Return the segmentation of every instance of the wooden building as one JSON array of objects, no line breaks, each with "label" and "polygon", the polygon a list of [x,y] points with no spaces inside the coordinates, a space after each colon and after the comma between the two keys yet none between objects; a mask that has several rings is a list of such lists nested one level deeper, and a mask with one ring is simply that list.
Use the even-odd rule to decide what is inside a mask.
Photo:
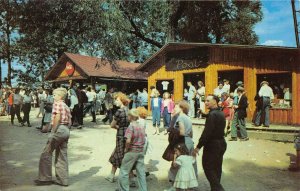
[{"label": "wooden building", "polygon": [[67,84],[76,83],[95,86],[102,84],[104,84],[109,88],[113,87],[118,89],[120,91],[128,93],[131,93],[137,89],[147,88],[147,73],[145,72],[136,71],[136,68],[141,65],[137,63],[132,63],[125,61],[108,61],[104,59],[96,57],[85,56],[78,54],[64,53],[57,62],[45,76],[45,80],[49,81],[56,84]]},{"label": "wooden building", "polygon": [[[162,90],[161,82],[169,85],[168,90],[173,94],[175,101],[182,100],[184,90],[187,80],[192,81],[195,87],[197,86],[197,81],[201,80],[205,83],[206,94],[212,94],[214,89],[218,86],[218,81],[225,79],[229,79],[232,92],[236,87],[236,81],[243,81],[246,93],[249,100],[248,119],[251,119],[255,110],[255,103],[254,98],[259,90],[261,81],[265,80],[269,81],[270,85],[273,89],[276,99],[273,100],[270,112],[270,119],[271,123],[300,125],[300,50],[295,48],[281,47],[255,46],[234,45],[199,43],[168,43],[137,68],[139,71],[148,71],[148,88],[153,85],[157,87],[157,89]],[[291,94],[290,98],[286,98],[286,94],[283,93],[283,89],[289,88]]]}]

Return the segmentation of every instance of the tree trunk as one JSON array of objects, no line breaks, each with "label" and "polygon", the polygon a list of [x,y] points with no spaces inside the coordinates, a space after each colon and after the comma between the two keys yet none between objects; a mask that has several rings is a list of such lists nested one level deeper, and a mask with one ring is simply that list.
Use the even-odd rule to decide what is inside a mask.
[{"label": "tree trunk", "polygon": [[11,86],[11,63],[12,61],[11,56],[11,52],[10,47],[11,49],[10,33],[9,26],[7,23],[6,37],[7,35],[7,47],[6,51],[7,55],[6,54],[7,59],[8,69],[7,80],[8,84],[7,85]]}]

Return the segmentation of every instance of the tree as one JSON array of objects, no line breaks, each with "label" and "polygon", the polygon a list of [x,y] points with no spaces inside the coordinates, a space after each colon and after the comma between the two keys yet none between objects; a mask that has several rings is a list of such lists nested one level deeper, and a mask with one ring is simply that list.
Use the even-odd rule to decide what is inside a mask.
[{"label": "tree", "polygon": [[19,47],[20,61],[27,69],[26,73],[30,72],[40,76],[60,57],[63,52],[69,52],[86,54],[92,56],[100,56],[111,60],[127,60],[137,62],[142,62],[164,45],[167,41],[188,42],[202,42],[248,44],[254,44],[259,40],[253,30],[254,25],[262,19],[261,5],[260,1],[233,1],[229,0],[223,1],[144,1],[84,0],[65,1],[61,0],[52,1],[38,0],[23,0],[19,17],[20,35]]},{"label": "tree", "polygon": [[8,85],[12,86],[11,85],[12,71],[13,73],[12,66],[12,62],[16,57],[16,42],[18,35],[18,26],[16,21],[19,14],[18,15],[19,6],[17,2],[16,1],[8,0],[0,0],[0,39],[2,39],[0,43],[1,43],[0,56],[1,54],[3,59],[8,65],[8,72],[7,79]]},{"label": "tree", "polygon": [[175,41],[202,42],[245,44],[254,44],[258,42],[258,38],[253,30],[253,28],[257,22],[261,21],[262,17],[261,4],[259,1],[228,1],[171,1],[170,4],[172,7],[172,13],[170,17],[171,34],[171,39]]}]

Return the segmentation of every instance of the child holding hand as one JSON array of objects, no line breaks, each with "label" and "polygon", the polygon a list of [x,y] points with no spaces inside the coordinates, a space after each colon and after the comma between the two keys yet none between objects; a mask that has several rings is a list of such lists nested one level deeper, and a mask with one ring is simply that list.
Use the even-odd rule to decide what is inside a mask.
[{"label": "child holding hand", "polygon": [[175,149],[175,152],[173,164],[175,167],[179,167],[179,169],[176,175],[176,176],[173,187],[177,190],[192,190],[197,187],[198,187],[198,182],[193,165],[195,163],[196,159],[192,156],[189,155],[189,151],[184,143],[179,143],[181,144],[176,145],[174,151]]}]

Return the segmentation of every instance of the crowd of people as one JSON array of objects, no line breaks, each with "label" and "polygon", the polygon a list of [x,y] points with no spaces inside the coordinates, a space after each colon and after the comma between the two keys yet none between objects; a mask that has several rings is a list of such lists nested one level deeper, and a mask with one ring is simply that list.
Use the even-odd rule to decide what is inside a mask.
[{"label": "crowd of people", "polygon": [[[144,158],[151,148],[151,143],[145,131],[147,127],[146,119],[148,115],[148,92],[144,88],[142,92],[138,91],[127,95],[113,88],[97,91],[92,87],[83,88],[76,85],[68,89],[62,88],[44,90],[40,88],[36,91],[17,89],[2,89],[0,97],[5,100],[4,111],[10,114],[13,126],[15,114],[21,126],[30,125],[30,107],[39,106],[38,116],[43,115],[39,129],[43,132],[50,132],[48,141],[40,157],[39,166],[39,175],[35,183],[39,185],[57,184],[63,186],[68,186],[69,182],[68,169],[67,146],[70,133],[70,128],[75,127],[79,129],[83,127],[83,118],[89,112],[92,116],[92,122],[97,122],[96,117],[98,113],[104,114],[103,123],[109,122],[111,128],[116,129],[116,146],[108,160],[112,166],[111,171],[105,179],[110,182],[119,181],[117,190],[127,191],[131,187],[138,186],[141,191],[147,190],[146,178],[149,174],[145,167]],[[159,91],[152,85],[150,95],[150,109],[152,113],[152,123],[155,136],[161,133],[160,123],[162,117],[164,134],[168,136],[169,144],[162,155],[163,159],[170,161],[170,166],[168,178],[172,185],[168,190],[186,190],[198,188],[198,180],[197,157],[199,150],[203,147],[202,163],[204,172],[211,186],[211,190],[218,191],[225,190],[221,184],[222,164],[227,145],[224,137],[230,132],[231,136],[229,141],[236,141],[239,136],[241,141],[249,140],[246,129],[245,122],[247,115],[248,100],[242,82],[238,82],[234,92],[230,92],[229,80],[224,80],[224,84],[220,82],[213,94],[205,96],[205,87],[203,82],[199,81],[197,90],[190,82],[186,82],[189,88],[184,95],[185,100],[174,102],[169,92],[165,92],[161,95]],[[267,117],[273,90],[268,87],[268,82],[262,81],[257,99],[262,99],[262,106],[259,107],[254,119],[255,125],[262,123],[266,126],[270,125]],[[193,141],[192,118],[201,117],[206,117],[205,127],[197,145]],[[52,154],[55,149],[55,157],[56,181],[52,182]],[[117,180],[115,176],[117,169],[119,169],[119,175]],[[25,117],[21,118],[20,111],[24,112]],[[36,104],[32,98],[36,96]],[[263,122],[261,115],[265,115]]]}]

